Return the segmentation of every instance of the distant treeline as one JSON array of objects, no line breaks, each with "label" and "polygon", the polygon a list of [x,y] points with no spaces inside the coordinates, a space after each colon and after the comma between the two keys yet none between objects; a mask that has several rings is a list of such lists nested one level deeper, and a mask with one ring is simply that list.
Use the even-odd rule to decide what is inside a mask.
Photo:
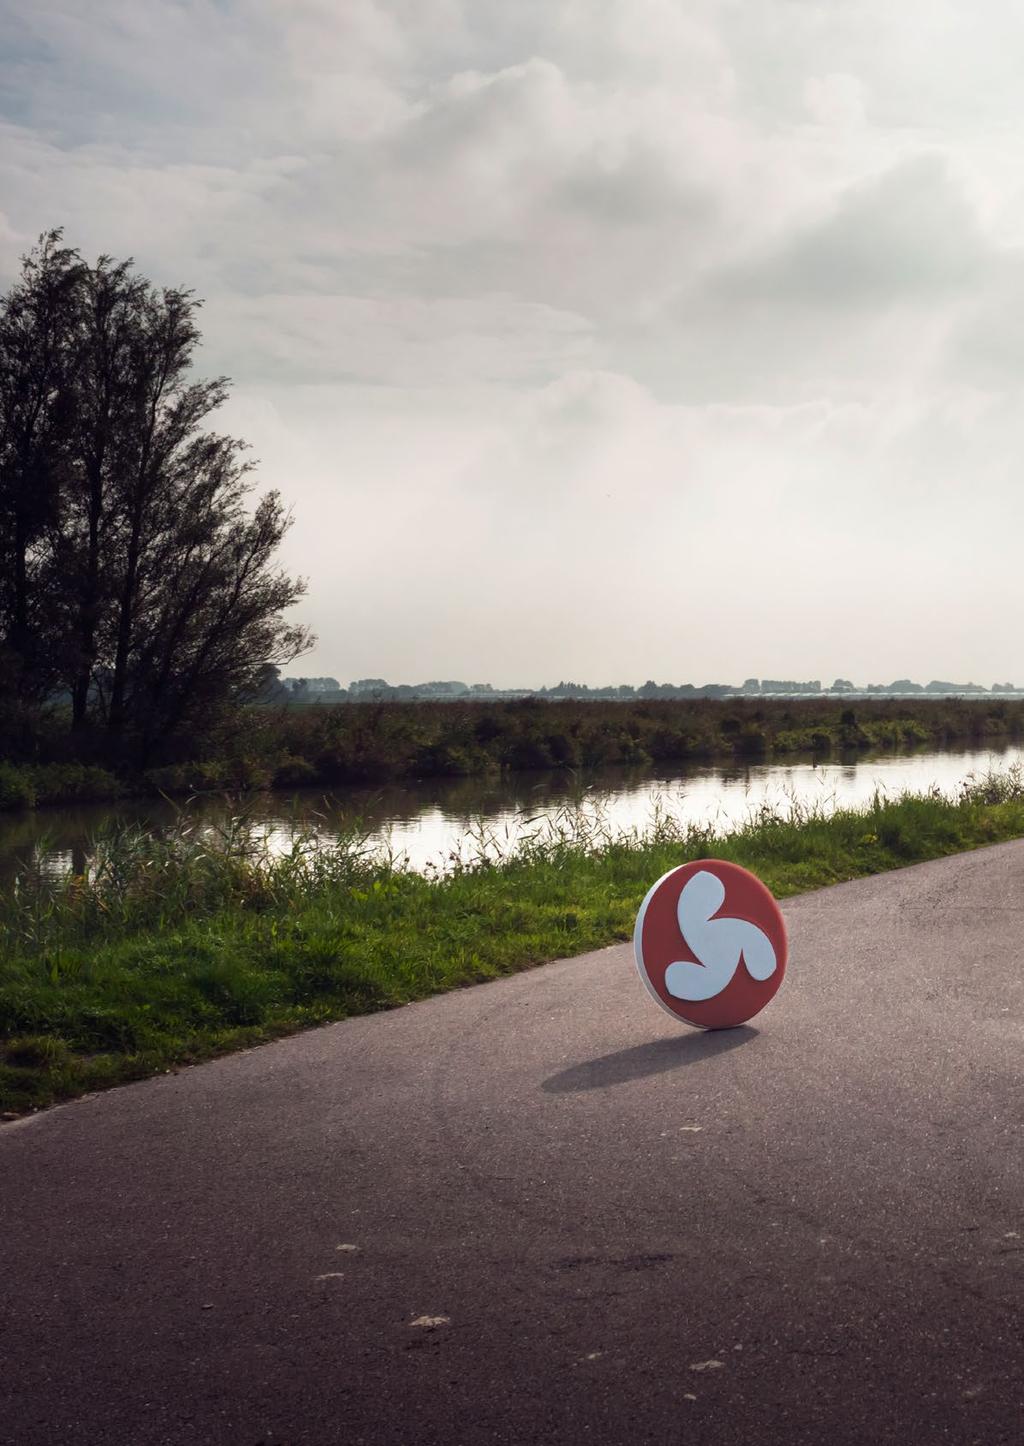
[{"label": "distant treeline", "polygon": [[609,701],[554,699],[354,702],[345,707],[264,705],[242,709],[213,748],[198,757],[184,753],[158,767],[117,774],[68,760],[66,736],[59,731],[38,736],[34,756],[0,766],[0,808],[113,797],[125,792],[186,794],[205,791],[315,787],[327,793],[339,786],[523,770],[566,769],[586,770],[611,765],[672,767],[695,761],[755,762],[800,754],[847,757],[868,750],[1007,743],[1024,739],[1024,701],[990,697],[981,700],[931,697],[922,700],[802,698],[786,700],[757,698]]},{"label": "distant treeline", "polygon": [[594,687],[566,680],[551,687],[498,689],[487,683],[468,684],[455,680],[392,685],[382,678],[354,679],[346,689],[334,677],[307,677],[281,678],[276,669],[267,677],[264,700],[306,703],[317,701],[353,702],[375,699],[399,701],[422,699],[472,699],[489,700],[528,697],[559,699],[577,698],[604,701],[646,699],[724,698],[738,696],[809,696],[863,694],[874,695],[947,695],[1012,694],[1021,691],[1012,683],[994,683],[990,691],[985,685],[934,680],[924,685],[905,678],[884,684],[870,683],[862,687],[840,677],[824,688],[820,679],[807,680],[747,678],[741,685],[724,683],[684,684],[658,683],[651,679],[638,687],[627,684]]}]

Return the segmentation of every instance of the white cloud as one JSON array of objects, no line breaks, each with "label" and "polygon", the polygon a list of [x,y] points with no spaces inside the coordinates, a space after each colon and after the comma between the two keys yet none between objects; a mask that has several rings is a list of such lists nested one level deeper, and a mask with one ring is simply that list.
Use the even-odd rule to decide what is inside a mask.
[{"label": "white cloud", "polygon": [[843,193],[829,216],[791,237],[763,257],[720,274],[715,282],[740,300],[770,300],[781,307],[796,304],[847,308],[877,307],[905,301],[934,303],[937,294],[961,290],[976,281],[992,254],[980,234],[975,215],[940,157],[924,155],[902,163],[867,182],[859,182]]},{"label": "white cloud", "polygon": [[205,297],[203,369],[236,378],[228,417],[296,507],[288,561],[311,578],[308,614],[324,638],[312,671],[532,679],[743,676],[747,673],[1024,674],[1014,631],[984,603],[986,580],[1012,618],[1014,559],[1022,349],[1014,319],[1024,292],[1024,191],[1018,173],[1020,14],[1004,0],[988,8],[984,25],[952,0],[754,7],[669,0],[346,0],[190,0],[150,8],[119,0],[0,0],[8,43],[0,74],[0,270],[11,279],[20,252],[54,223],[88,254],[132,255],[156,282],[192,285]]},{"label": "white cloud", "polygon": [[866,100],[864,83],[856,76],[841,72],[830,72],[823,75],[812,75],[804,82],[803,93],[808,113],[817,124],[830,129],[845,130],[857,130],[866,124]]},{"label": "white cloud", "polygon": [[476,387],[497,382],[534,384],[593,357],[597,346],[589,322],[577,315],[502,296],[426,299],[398,295],[354,296],[296,292],[219,300],[208,308],[203,322],[209,332],[244,339],[245,356],[230,353],[219,343],[207,350],[230,367],[235,361],[264,378],[274,377],[286,383],[374,383],[406,388],[449,386]]}]

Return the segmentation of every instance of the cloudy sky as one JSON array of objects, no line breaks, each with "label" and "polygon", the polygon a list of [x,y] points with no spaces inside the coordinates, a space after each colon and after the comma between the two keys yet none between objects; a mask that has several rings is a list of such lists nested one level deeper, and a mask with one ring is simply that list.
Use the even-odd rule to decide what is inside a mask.
[{"label": "cloudy sky", "polygon": [[749,675],[885,681],[898,677],[1024,681],[1024,89],[1024,10],[1003,0],[977,8],[958,0],[318,0],[0,0],[0,283],[8,285],[37,234],[56,224],[85,255],[131,256],[155,283],[191,285],[205,300],[200,368],[236,383],[219,425],[252,442],[262,487],[277,486],[295,510],[284,561],[310,581],[302,612],[321,642],[294,672],[516,683],[740,680]]}]

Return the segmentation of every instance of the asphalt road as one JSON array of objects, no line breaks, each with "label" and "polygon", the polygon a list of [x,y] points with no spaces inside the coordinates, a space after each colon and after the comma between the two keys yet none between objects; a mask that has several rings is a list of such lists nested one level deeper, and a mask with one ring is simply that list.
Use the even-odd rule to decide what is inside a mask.
[{"label": "asphalt road", "polygon": [[436,1443],[885,1443],[1015,1443],[1024,1441],[1024,1141],[1024,841],[802,896],[784,905],[792,952],[783,990],[750,1027],[709,1035],[678,1026],[647,997],[624,945],[100,1095],[0,1128],[0,1439],[8,1446],[432,1446]]}]

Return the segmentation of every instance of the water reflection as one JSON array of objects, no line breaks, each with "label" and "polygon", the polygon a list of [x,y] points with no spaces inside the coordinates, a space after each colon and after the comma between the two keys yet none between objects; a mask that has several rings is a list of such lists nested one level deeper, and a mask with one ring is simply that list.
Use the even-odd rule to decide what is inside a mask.
[{"label": "water reflection", "polygon": [[649,826],[657,808],[680,820],[726,829],[740,824],[765,803],[787,814],[795,803],[833,807],[868,803],[877,788],[891,795],[906,789],[952,791],[969,774],[1005,768],[1024,759],[1023,748],[947,751],[816,762],[810,759],[759,765],[714,765],[672,771],[608,768],[581,775],[549,773],[480,779],[450,779],[381,787],[337,789],[329,798],[311,789],[294,795],[268,793],[230,800],[212,797],[173,804],[161,799],[0,815],[0,879],[8,883],[20,868],[31,867],[50,877],[86,871],[96,832],[111,822],[130,823],[158,832],[171,826],[183,815],[197,829],[222,830],[233,815],[242,810],[273,851],[284,852],[306,831],[330,841],[357,823],[370,832],[372,844],[407,860],[412,868],[444,867],[452,855],[469,856],[484,833],[504,848],[568,808],[579,809],[585,818],[601,818],[612,831]]}]

